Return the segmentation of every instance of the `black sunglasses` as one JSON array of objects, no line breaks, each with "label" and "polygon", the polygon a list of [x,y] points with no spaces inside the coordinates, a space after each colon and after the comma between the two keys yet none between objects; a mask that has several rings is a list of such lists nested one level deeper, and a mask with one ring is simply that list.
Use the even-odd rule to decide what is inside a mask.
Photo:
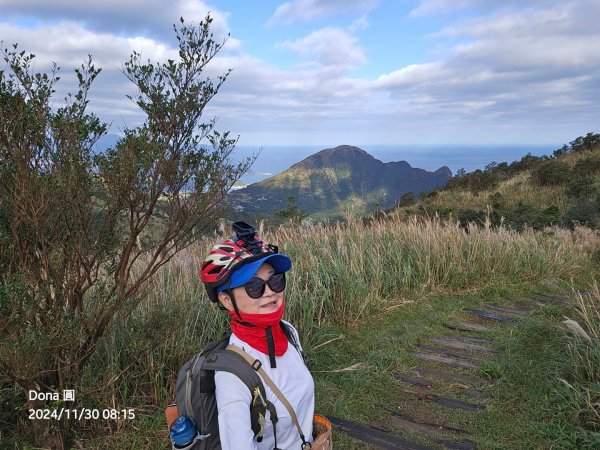
[{"label": "black sunglasses", "polygon": [[286,284],[285,273],[274,273],[266,281],[258,277],[253,277],[243,285],[248,295],[252,298],[257,299],[264,295],[266,283],[272,291],[276,293],[282,292],[285,288]]}]

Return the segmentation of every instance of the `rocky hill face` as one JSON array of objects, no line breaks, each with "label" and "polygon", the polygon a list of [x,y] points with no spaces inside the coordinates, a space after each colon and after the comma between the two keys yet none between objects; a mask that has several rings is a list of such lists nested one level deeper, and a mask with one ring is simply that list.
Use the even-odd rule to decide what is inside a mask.
[{"label": "rocky hill face", "polygon": [[340,212],[345,208],[351,206],[365,209],[376,205],[381,208],[391,208],[404,193],[411,192],[417,194],[445,184],[452,176],[450,169],[445,166],[433,172],[411,167],[406,161],[383,163],[358,147],[344,145],[323,150],[292,166],[281,174],[230,193],[230,199],[235,211],[254,214],[259,213],[269,214],[285,208],[291,195],[295,197],[298,208],[308,213],[331,213]]}]

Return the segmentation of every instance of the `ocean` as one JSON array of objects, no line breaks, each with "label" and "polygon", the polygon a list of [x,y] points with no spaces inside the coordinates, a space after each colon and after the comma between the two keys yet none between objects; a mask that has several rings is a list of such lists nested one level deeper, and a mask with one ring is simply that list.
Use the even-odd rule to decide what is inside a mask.
[{"label": "ocean", "polygon": [[[511,162],[519,160],[524,156],[529,153],[535,156],[550,155],[563,145],[516,145],[440,145],[436,146],[414,145],[369,145],[358,146],[381,162],[406,161],[413,167],[430,171],[434,171],[443,166],[448,166],[454,175],[462,167],[468,172],[483,168],[491,162]],[[252,167],[242,178],[238,184],[243,185],[255,183],[283,172],[292,165],[319,151],[332,146],[271,146],[262,148],[246,146],[237,146],[232,153],[232,159],[235,163],[261,149],[260,154]]]}]

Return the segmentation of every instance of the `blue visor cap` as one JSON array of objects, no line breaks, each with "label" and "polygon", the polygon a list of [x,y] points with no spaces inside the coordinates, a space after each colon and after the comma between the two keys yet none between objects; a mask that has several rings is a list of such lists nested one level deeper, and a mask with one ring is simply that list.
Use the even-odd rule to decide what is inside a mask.
[{"label": "blue visor cap", "polygon": [[[274,271],[280,273],[289,271],[292,265],[291,259],[287,255],[281,254],[271,254],[271,255],[251,263],[244,264],[233,272],[230,279],[230,286],[232,289],[243,285],[254,276],[262,264],[267,263],[273,267]],[[227,288],[229,283],[225,283],[217,287],[217,292],[222,292]]]}]

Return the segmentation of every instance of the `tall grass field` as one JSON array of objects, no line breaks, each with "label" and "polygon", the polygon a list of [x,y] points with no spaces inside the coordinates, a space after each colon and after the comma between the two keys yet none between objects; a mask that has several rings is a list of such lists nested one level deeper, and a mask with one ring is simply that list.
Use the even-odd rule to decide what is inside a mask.
[{"label": "tall grass field", "polygon": [[[545,279],[567,280],[591,269],[590,254],[598,245],[597,234],[586,229],[517,232],[504,228],[472,225],[465,228],[452,221],[412,218],[402,223],[392,218],[367,224],[359,220],[324,226],[282,226],[274,230],[257,230],[264,239],[279,246],[281,252],[289,255],[293,262],[286,290],[286,318],[300,330],[307,352],[335,337],[328,330],[356,329],[369,323],[372,318],[410,302],[427,302],[430,295],[458,295],[484,289],[488,286],[537,283]],[[159,273],[145,294],[145,299],[128,321],[115,324],[88,368],[87,380],[81,388],[85,395],[99,404],[138,408],[140,417],[147,419],[147,433],[135,434],[141,447],[162,448],[167,439],[160,409],[171,400],[177,372],[181,365],[208,342],[220,338],[227,329],[226,315],[209,301],[199,280],[200,263],[213,245],[229,236],[228,232],[221,232],[184,251]],[[110,431],[118,438],[130,434],[130,424],[120,423]],[[118,434],[118,427],[126,427],[127,433]]]},{"label": "tall grass field", "polygon": [[[286,318],[299,329],[305,349],[310,354],[323,345],[334,347],[340,334],[374,326],[381,317],[409,305],[426,305],[430,298],[475,294],[497,286],[537,285],[544,280],[565,281],[579,278],[595,270],[591,255],[600,245],[597,233],[584,228],[512,231],[508,228],[472,225],[462,228],[456,221],[414,217],[404,222],[390,216],[369,223],[359,220],[320,226],[283,226],[270,230],[258,227],[259,235],[291,257],[293,265],[288,277]],[[199,267],[211,246],[230,236],[222,230],[182,252],[158,273],[143,295],[143,301],[128,319],[117,319],[104,339],[86,370],[78,395],[87,407],[136,408],[136,421],[82,422],[76,446],[83,448],[168,448],[168,439],[162,411],[172,399],[177,372],[184,362],[211,340],[219,339],[228,328],[227,315],[209,302],[199,278]],[[574,419],[588,426],[598,419],[598,374],[600,370],[599,309],[600,295],[596,287],[592,296],[581,297],[571,320],[580,324],[584,334],[573,333],[565,324],[561,330],[567,338],[574,377],[562,381],[563,394],[587,410]],[[317,410],[321,387],[317,382]],[[321,364],[317,354],[316,369]]]}]

